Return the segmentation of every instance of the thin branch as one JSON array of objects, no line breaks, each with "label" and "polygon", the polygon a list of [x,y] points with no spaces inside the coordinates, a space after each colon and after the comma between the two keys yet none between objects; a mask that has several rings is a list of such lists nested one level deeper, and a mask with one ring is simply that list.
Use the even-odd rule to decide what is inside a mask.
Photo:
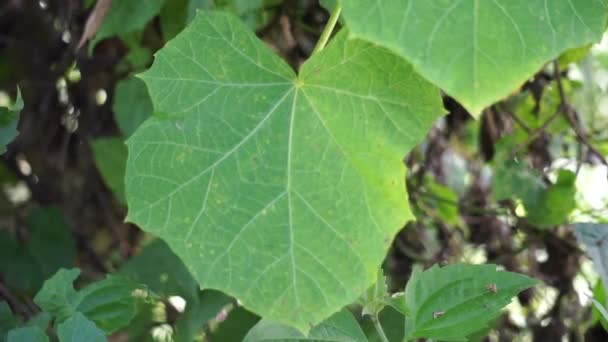
[{"label": "thin branch", "polygon": [[534,131],[532,133],[528,138],[528,139],[514,148],[509,155],[510,158],[514,157],[516,154],[529,145],[541,135],[555,120],[562,113],[564,109],[562,103],[557,109],[542,125],[541,127]]},{"label": "thin branch", "polygon": [[555,78],[561,102],[564,108],[563,112],[567,121],[574,131],[579,142],[587,147],[588,151],[598,157],[601,163],[608,166],[608,162],[604,157],[589,141],[583,127],[580,124],[580,120],[576,112],[568,102],[564,89],[557,61],[554,61],[554,68]]},{"label": "thin branch", "polygon": [[523,121],[523,120],[516,115],[510,111],[506,110],[505,112],[512,118],[515,123],[516,123],[529,135],[533,133],[532,129],[529,128]]}]

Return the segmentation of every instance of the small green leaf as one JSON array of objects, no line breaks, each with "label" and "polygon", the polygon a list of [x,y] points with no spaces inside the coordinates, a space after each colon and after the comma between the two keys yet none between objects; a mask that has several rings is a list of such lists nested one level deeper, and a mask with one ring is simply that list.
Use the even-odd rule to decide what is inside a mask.
[{"label": "small green leaf", "polygon": [[145,84],[141,78],[133,77],[122,80],[118,82],[115,89],[112,109],[114,113],[114,118],[124,137],[130,137],[135,131],[146,119],[152,115],[153,111],[153,105],[149,94]]},{"label": "small green leaf", "polygon": [[131,320],[135,315],[136,305],[136,299],[132,293],[139,287],[129,279],[123,276],[117,275],[109,275],[104,280],[93,283],[82,289],[79,293],[79,302],[76,310],[82,313],[107,333],[111,333],[128,325]]},{"label": "small green leaf", "polygon": [[151,69],[142,75],[158,112],[166,116],[149,118],[128,141],[129,159],[127,163],[126,190],[129,207],[128,220],[165,240],[183,261],[202,287],[218,289],[239,299],[245,307],[266,318],[293,325],[304,331],[354,300],[375,281],[376,273],[394,236],[406,220],[413,219],[405,194],[403,156],[422,139],[436,118],[443,113],[437,90],[414,73],[408,64],[387,50],[359,40],[346,40],[346,33],[338,34],[330,44],[303,65],[298,76],[235,17],[224,13],[200,13],[189,26],[158,53]]},{"label": "small green leaf", "polygon": [[45,335],[44,331],[37,327],[24,327],[20,328],[14,329],[8,332],[7,338],[7,342],[48,342],[49,338]]},{"label": "small green leaf", "polygon": [[343,12],[353,37],[364,38],[395,50],[413,64],[416,70],[456,99],[476,117],[484,108],[512,93],[548,61],[557,57],[563,51],[599,41],[604,33],[607,12],[604,0],[510,0],[506,1],[486,0],[449,1],[443,0],[379,0],[371,3],[365,0],[342,1]]},{"label": "small green leaf", "polygon": [[126,203],[124,191],[124,179],[128,150],[122,138],[112,137],[114,138],[102,138],[91,141],[91,145],[96,165],[105,183],[121,203]]},{"label": "small green leaf", "polygon": [[21,95],[19,88],[15,102],[5,107],[0,105],[0,154],[6,153],[6,145],[15,139],[19,133],[17,126],[19,119],[19,112],[23,109],[24,105]]},{"label": "small green leaf", "polygon": [[57,328],[57,334],[60,342],[106,342],[107,340],[103,331],[96,327],[94,323],[89,320],[80,313],[77,313],[67,320],[59,324]]},{"label": "small green leaf", "polygon": [[574,232],[578,242],[584,245],[586,249],[586,252],[592,260],[595,268],[604,285],[605,293],[608,293],[608,224],[582,223],[574,224],[575,231]]},{"label": "small green leaf", "polygon": [[330,317],[319,325],[312,328],[307,336],[295,329],[281,324],[266,320],[261,321],[248,333],[243,342],[282,341],[288,342],[311,341],[358,342],[367,342],[368,340],[355,319],[350,312],[343,310]]},{"label": "small green leaf", "polygon": [[573,172],[566,170],[560,170],[558,174],[558,178],[555,184],[550,185],[543,193],[539,201],[526,206],[527,215],[526,217],[527,221],[539,227],[544,228],[556,226],[566,222],[570,214],[576,207],[576,188],[575,184],[576,176]]},{"label": "small green leaf", "polygon": [[42,288],[34,298],[34,302],[45,311],[56,317],[60,321],[64,321],[73,315],[76,311],[76,307],[79,300],[77,292],[74,289],[72,284],[78,277],[81,272],[77,269],[60,269],[58,272],[45,282]]},{"label": "small green leaf", "polygon": [[143,29],[148,22],[159,13],[165,0],[148,0],[144,1],[136,0],[121,0],[117,1],[113,1],[110,8],[96,34],[93,41],[91,42],[91,46],[95,46],[95,44],[105,38],[116,35],[120,35],[129,33]]},{"label": "small green leaf", "polygon": [[446,341],[466,341],[468,336],[484,328],[501,313],[501,309],[509,303],[512,297],[516,296],[519,292],[536,284],[537,281],[526,276],[509,272],[497,271],[496,265],[475,265],[457,264],[443,267],[434,266],[424,272],[414,271],[405,289],[406,302],[410,313],[406,321],[406,335],[407,339],[428,338]]},{"label": "small green leaf", "polygon": [[44,310],[57,318],[59,322],[63,322],[79,312],[84,315],[107,333],[111,333],[126,326],[135,315],[136,301],[132,293],[139,287],[125,277],[110,275],[106,279],[91,284],[79,291],[75,291],[72,284],[81,272],[77,269],[66,270],[61,268],[53,277],[46,281],[42,289],[34,298],[34,302]]}]

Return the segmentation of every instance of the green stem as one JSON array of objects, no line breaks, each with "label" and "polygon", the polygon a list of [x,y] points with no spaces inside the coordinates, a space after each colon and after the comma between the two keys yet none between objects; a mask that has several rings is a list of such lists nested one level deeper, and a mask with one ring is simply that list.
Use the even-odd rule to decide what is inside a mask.
[{"label": "green stem", "polygon": [[381,325],[377,314],[371,315],[372,321],[380,339],[383,342],[389,342],[389,341]]},{"label": "green stem", "polygon": [[323,49],[327,43],[331,35],[340,16],[341,10],[341,5],[336,5],[332,12],[324,29],[313,51],[313,54]]}]

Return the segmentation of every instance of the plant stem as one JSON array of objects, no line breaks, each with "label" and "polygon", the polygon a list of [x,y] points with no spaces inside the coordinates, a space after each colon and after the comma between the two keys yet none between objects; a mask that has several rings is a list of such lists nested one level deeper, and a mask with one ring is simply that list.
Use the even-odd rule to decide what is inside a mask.
[{"label": "plant stem", "polygon": [[313,51],[313,54],[323,49],[327,43],[331,35],[340,16],[341,10],[341,5],[336,5],[332,12],[324,29]]},{"label": "plant stem", "polygon": [[371,317],[372,321],[380,339],[383,342],[389,342],[389,341],[381,325],[377,314],[372,314]]}]

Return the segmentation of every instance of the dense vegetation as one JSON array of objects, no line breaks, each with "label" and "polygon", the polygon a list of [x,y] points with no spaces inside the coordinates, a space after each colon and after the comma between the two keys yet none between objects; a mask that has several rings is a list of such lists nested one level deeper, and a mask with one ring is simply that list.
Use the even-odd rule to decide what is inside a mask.
[{"label": "dense vegetation", "polygon": [[376,0],[315,1],[311,0],[11,0],[0,3],[0,219],[0,341],[413,341],[604,341],[608,339],[608,109],[608,41],[602,41],[608,17],[608,3],[603,0]]}]

